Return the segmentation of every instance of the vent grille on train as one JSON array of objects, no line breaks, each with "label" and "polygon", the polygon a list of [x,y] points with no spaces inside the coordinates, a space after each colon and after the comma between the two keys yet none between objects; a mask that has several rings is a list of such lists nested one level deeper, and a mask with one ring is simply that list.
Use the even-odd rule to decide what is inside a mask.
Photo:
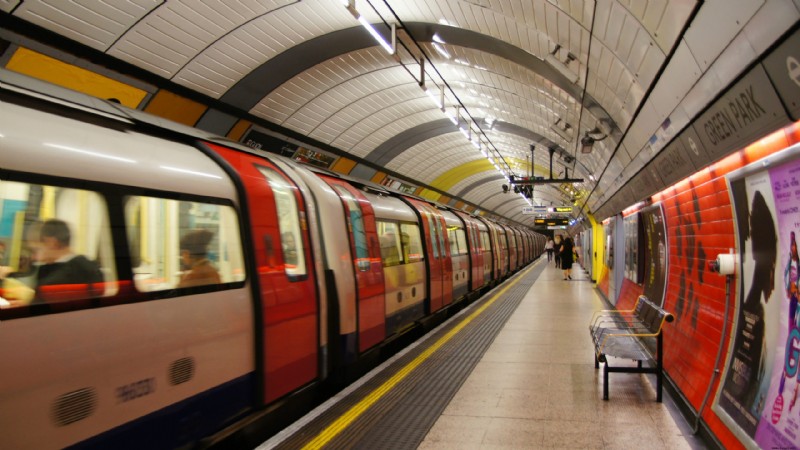
[{"label": "vent grille on train", "polygon": [[190,357],[186,357],[177,360],[172,363],[169,370],[169,381],[171,385],[176,385],[190,381],[193,378],[195,366],[194,359]]},{"label": "vent grille on train", "polygon": [[57,398],[54,403],[54,421],[59,426],[65,426],[89,417],[95,410],[97,403],[97,396],[95,390],[91,388],[84,388],[79,390],[64,394]]}]

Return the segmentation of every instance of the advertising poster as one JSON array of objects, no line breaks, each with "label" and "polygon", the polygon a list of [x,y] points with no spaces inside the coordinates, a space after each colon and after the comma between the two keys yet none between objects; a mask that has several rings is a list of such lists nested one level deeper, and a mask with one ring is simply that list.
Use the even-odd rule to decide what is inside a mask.
[{"label": "advertising poster", "polygon": [[745,441],[750,440],[761,448],[797,448],[800,444],[800,405],[797,401],[798,382],[797,375],[800,352],[800,331],[797,316],[797,291],[799,258],[795,256],[797,252],[796,236],[800,231],[800,160],[795,158],[765,170],[744,170],[746,176],[739,178],[734,174],[730,180],[732,203],[737,230],[738,278],[737,313],[725,371],[716,400],[715,411]]},{"label": "advertising poster", "polygon": [[645,247],[644,251],[645,257],[644,287],[643,292],[646,297],[657,304],[663,306],[667,271],[667,254],[666,229],[662,205],[658,204],[641,210],[640,214],[645,233]]}]

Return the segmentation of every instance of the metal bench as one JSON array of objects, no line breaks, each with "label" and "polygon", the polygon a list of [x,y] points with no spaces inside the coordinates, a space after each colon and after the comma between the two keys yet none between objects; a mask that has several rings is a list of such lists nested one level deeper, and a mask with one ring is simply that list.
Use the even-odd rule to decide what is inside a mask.
[{"label": "metal bench", "polygon": [[[635,373],[654,373],[657,377],[657,403],[662,401],[663,355],[663,345],[662,332],[664,323],[674,321],[674,316],[653,303],[644,296],[640,296],[632,310],[603,310],[595,313],[589,327],[591,336],[595,349],[595,369],[599,368],[599,363],[604,363],[604,378],[603,399],[608,401],[608,374],[612,372]],[[637,366],[610,366],[606,356],[637,361]],[[643,361],[651,361],[655,366],[643,367]]]}]

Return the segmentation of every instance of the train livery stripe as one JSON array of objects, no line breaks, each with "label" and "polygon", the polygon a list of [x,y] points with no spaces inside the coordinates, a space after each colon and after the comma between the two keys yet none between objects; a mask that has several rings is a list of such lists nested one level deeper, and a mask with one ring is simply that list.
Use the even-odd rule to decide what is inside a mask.
[{"label": "train livery stripe", "polygon": [[437,341],[370,394],[350,409],[303,447],[303,450],[320,448],[326,445],[340,433],[404,379],[415,369],[429,358],[440,348],[448,342],[475,319],[479,316],[532,269],[532,265],[501,289],[482,305]]}]

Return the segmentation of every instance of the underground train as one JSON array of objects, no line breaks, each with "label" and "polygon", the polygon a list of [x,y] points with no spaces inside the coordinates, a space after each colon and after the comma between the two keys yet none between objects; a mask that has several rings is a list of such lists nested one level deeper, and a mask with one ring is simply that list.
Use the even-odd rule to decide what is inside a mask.
[{"label": "underground train", "polygon": [[544,236],[370,184],[346,178],[175,125],[105,102],[72,94],[55,97],[30,91],[6,72],[0,81],[0,331],[0,445],[4,448],[183,448],[226,431],[361,362],[395,337],[459,307],[537,258],[543,252]]}]

